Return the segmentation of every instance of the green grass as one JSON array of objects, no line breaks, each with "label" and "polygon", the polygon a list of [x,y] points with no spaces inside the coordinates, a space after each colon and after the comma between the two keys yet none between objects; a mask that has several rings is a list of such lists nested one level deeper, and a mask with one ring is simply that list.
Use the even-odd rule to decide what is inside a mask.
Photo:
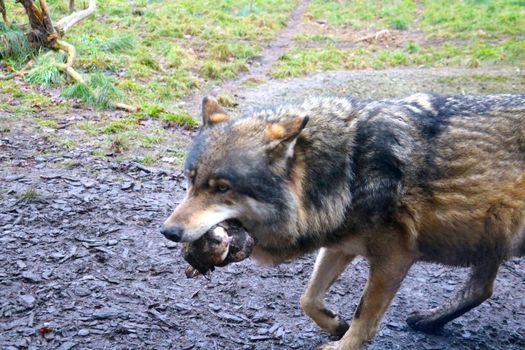
[{"label": "green grass", "polygon": [[150,154],[146,155],[140,156],[136,158],[136,161],[146,166],[150,166],[154,165],[157,161],[159,157],[155,155],[151,155]]},{"label": "green grass", "polygon": [[116,134],[118,135],[113,136],[111,140],[110,146],[110,150],[114,152],[119,154],[124,152],[130,149],[130,143],[129,141],[125,136],[121,134]]},{"label": "green grass", "polygon": [[435,1],[437,0],[424,0],[423,3],[424,10],[421,19],[421,28],[433,36],[442,37],[467,38],[498,38],[502,36],[506,36],[523,35],[525,28],[525,2],[521,0],[467,0],[463,1],[449,0]]},{"label": "green grass", "polygon": [[40,126],[54,129],[58,128],[58,123],[57,121],[53,119],[35,118],[34,119],[35,123],[39,125]]},{"label": "green grass", "polygon": [[435,47],[420,47],[412,43],[401,49],[386,49],[382,47],[372,46],[347,49],[338,49],[334,47],[299,49],[292,49],[282,56],[272,70],[272,75],[277,78],[282,78],[299,76],[326,70],[361,69],[369,68],[380,69],[402,66],[451,67],[455,66],[472,67],[482,65],[505,64],[512,65],[525,63],[525,41],[508,40],[500,43],[490,43],[478,41],[468,44],[459,45],[445,44]]},{"label": "green grass", "polygon": [[38,56],[31,68],[24,76],[25,80],[30,83],[46,87],[57,85],[61,80],[61,73],[57,66],[57,63],[64,63],[65,59],[65,55],[61,53],[48,52]]},{"label": "green grass", "polygon": [[[268,1],[253,1],[254,7],[249,11],[249,1],[179,1],[175,2],[139,1],[135,4],[122,0],[101,1],[97,12],[106,15],[103,20],[94,25],[93,20],[84,22],[74,28],[68,36],[79,52],[78,64],[84,71],[102,71],[110,75],[119,73],[125,81],[117,83],[124,93],[124,102],[138,104],[154,102],[166,106],[174,99],[184,97],[207,81],[231,78],[246,69],[247,60],[260,52],[261,44],[271,39],[284,24],[294,5],[293,1],[276,0]],[[139,8],[143,15],[132,15],[134,8]],[[116,24],[119,28],[118,32],[114,30]]]},{"label": "green grass", "polygon": [[174,113],[162,113],[160,116],[161,119],[171,125],[176,126],[180,126],[187,129],[191,129],[197,127],[198,123],[195,119],[192,118],[190,114],[182,110],[180,110]]},{"label": "green grass", "polygon": [[122,95],[122,93],[114,84],[112,79],[102,73],[95,73],[91,75],[86,83],[75,83],[64,88],[62,92],[63,97],[77,98],[88,104],[97,108],[98,109],[106,109],[112,106],[114,102],[120,99]]},{"label": "green grass", "polygon": [[[182,98],[209,81],[218,81],[234,77],[247,69],[248,60],[260,53],[263,45],[274,37],[284,25],[296,2],[281,0],[221,0],[215,1],[191,0],[171,1],[141,0],[134,2],[123,0],[109,0],[97,3],[97,13],[77,24],[67,34],[65,39],[77,48],[77,57],[75,68],[87,79],[89,88],[78,84],[68,85],[62,92],[63,96],[77,98],[98,109],[110,108],[114,102],[122,102],[139,106],[147,102],[161,104],[167,112],[174,99]],[[43,86],[64,85],[64,75],[58,71],[53,61],[62,62],[64,58],[50,52],[37,59],[25,79],[30,83]],[[48,0],[52,18],[56,21],[67,14],[67,6],[63,0]],[[22,6],[8,1],[7,7],[11,19],[20,22],[26,21]],[[21,69],[28,57],[21,49],[16,69]],[[102,82],[101,74],[106,78]]]},{"label": "green grass", "polygon": [[41,196],[39,192],[35,189],[34,188],[30,188],[20,193],[17,196],[18,201],[25,201],[30,202],[38,200]]},{"label": "green grass", "polygon": [[414,1],[410,0],[389,0],[385,1],[373,0],[345,0],[341,1],[337,0],[312,0],[307,10],[307,15],[316,19],[322,19],[333,25],[347,25],[355,27],[370,27],[384,28],[388,27],[396,29],[406,29],[410,21],[414,18],[416,7]]},{"label": "green grass", "polygon": [[[519,38],[525,37],[525,0],[474,0],[454,1],[422,0],[416,9],[416,1],[406,0],[391,0],[387,1],[367,0],[346,1],[336,0],[329,1],[313,0],[307,8],[305,19],[312,22],[327,21],[330,26],[324,27],[323,32],[297,32],[294,37],[297,47],[292,48],[282,55],[272,69],[272,76],[277,78],[294,77],[326,70],[359,69],[380,69],[403,66],[450,67],[472,67],[496,65],[514,65],[523,66],[525,62],[525,41]],[[339,48],[338,43],[346,41],[352,41],[369,33],[375,33],[383,29],[412,30],[413,35],[390,34],[396,40],[394,44],[369,42],[353,42],[353,48]],[[305,43],[315,43],[314,47],[303,47]]]},{"label": "green grass", "polygon": [[20,65],[26,62],[31,56],[31,49],[27,40],[20,29],[14,24],[9,27],[5,26],[4,22],[0,22],[0,58],[10,64],[16,65]]}]

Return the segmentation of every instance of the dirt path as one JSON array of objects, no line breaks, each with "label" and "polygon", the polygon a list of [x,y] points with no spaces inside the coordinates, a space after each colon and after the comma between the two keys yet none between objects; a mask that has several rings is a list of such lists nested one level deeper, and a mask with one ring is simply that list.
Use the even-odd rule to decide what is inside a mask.
[{"label": "dirt path", "polygon": [[[285,28],[281,31],[276,39],[268,45],[265,48],[261,54],[261,58],[258,65],[252,66],[247,74],[241,77],[234,85],[239,85],[248,78],[254,78],[263,80],[267,78],[267,75],[270,69],[277,60],[292,44],[294,35],[296,34],[298,26],[300,25],[303,15],[310,1],[306,0],[300,0],[295,10],[291,15]],[[226,90],[226,85],[222,90]]]},{"label": "dirt path", "polygon": [[268,74],[272,66],[287,49],[292,45],[293,39],[305,11],[310,1],[308,0],[299,0],[296,7],[290,16],[285,27],[279,33],[276,38],[265,47],[255,62],[250,67],[248,72],[242,73],[236,77],[225,81],[218,86],[212,87],[206,87],[194,93],[186,99],[187,106],[191,114],[197,116],[199,112],[199,108],[194,106],[199,106],[200,102],[204,96],[211,94],[216,95],[222,94],[235,95],[238,91],[248,79],[252,79],[265,81],[269,78]]}]

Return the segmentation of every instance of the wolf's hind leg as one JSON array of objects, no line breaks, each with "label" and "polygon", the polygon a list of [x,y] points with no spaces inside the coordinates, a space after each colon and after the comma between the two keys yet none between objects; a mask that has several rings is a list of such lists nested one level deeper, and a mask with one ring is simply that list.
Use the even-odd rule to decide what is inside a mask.
[{"label": "wolf's hind leg", "polygon": [[438,330],[448,322],[460,316],[480,304],[492,295],[494,281],[499,267],[500,261],[493,261],[489,264],[479,265],[472,268],[471,274],[465,285],[450,299],[443,304],[433,309],[422,311],[417,311],[413,313],[407,318],[407,322],[413,329],[425,332],[432,332]]},{"label": "wolf's hind leg", "polygon": [[351,255],[347,255],[341,252],[326,248],[322,248],[318,254],[310,280],[307,288],[301,297],[301,305],[304,311],[318,326],[334,335],[342,336],[347,330],[349,326],[344,320],[342,320],[331,311],[325,307],[324,298],[326,293],[330,287],[353,259],[355,256]]}]

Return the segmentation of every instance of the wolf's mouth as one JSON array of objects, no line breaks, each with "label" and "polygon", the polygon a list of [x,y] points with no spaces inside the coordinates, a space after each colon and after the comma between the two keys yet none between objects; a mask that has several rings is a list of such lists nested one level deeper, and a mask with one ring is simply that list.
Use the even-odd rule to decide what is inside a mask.
[{"label": "wolf's mouth", "polygon": [[256,242],[249,234],[239,221],[234,219],[230,219],[219,223],[206,232],[202,237],[195,241],[184,245],[183,254],[184,259],[190,264],[190,268],[186,272],[187,277],[193,277],[199,273],[204,275],[210,271],[213,271],[216,266],[222,267],[234,262],[241,261],[249,257]]}]

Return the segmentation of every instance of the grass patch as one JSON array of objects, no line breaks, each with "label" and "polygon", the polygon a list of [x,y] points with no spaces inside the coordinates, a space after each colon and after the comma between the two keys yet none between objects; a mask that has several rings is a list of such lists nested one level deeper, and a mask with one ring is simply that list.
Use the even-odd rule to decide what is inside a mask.
[{"label": "grass patch", "polygon": [[198,122],[192,118],[190,114],[184,110],[178,109],[173,112],[168,112],[163,105],[157,104],[144,104],[141,109],[141,111],[136,114],[136,117],[141,118],[157,118],[167,123],[171,126],[177,126],[189,129],[194,128],[198,126]]},{"label": "grass patch", "polygon": [[246,86],[251,87],[260,85],[266,83],[267,81],[258,78],[252,77],[249,78],[243,82],[243,85]]},{"label": "grass patch", "polygon": [[78,164],[79,163],[72,159],[65,159],[61,161],[54,164],[58,167],[66,168],[67,169],[71,169],[78,165]]},{"label": "grass patch", "polygon": [[157,145],[165,141],[166,139],[166,133],[163,128],[158,127],[154,127],[149,130],[148,134],[141,137],[139,143],[141,147],[148,148],[153,148]]},{"label": "grass patch", "polygon": [[523,35],[525,26],[525,6],[522,1],[496,0],[487,1],[481,0],[468,0],[464,1],[446,0],[441,1],[433,0],[425,0],[423,3],[423,13],[421,19],[421,25],[423,29],[434,36],[443,37],[466,38],[495,38],[504,35]]},{"label": "grass patch", "polygon": [[15,106],[15,107],[11,109],[13,113],[25,114],[34,112],[34,111],[33,107],[29,106],[26,106],[22,105],[20,106]]},{"label": "grass patch", "polygon": [[11,127],[8,125],[0,124],[0,133],[7,133],[11,131]]},{"label": "grass patch", "polygon": [[133,117],[128,117],[126,118],[122,118],[112,119],[108,122],[104,124],[106,125],[102,128],[102,132],[108,134],[116,134],[123,131],[131,130],[131,129],[136,127],[137,125],[137,120]]},{"label": "grass patch", "polygon": [[62,139],[57,142],[57,145],[61,147],[70,148],[71,148],[78,145],[78,141],[73,139],[65,138],[67,139]]},{"label": "grass patch", "polygon": [[23,201],[32,202],[38,200],[41,196],[37,190],[33,188],[29,188],[23,192],[19,193],[17,196],[18,201]]},{"label": "grass patch", "polygon": [[173,126],[179,126],[188,129],[196,128],[198,126],[198,122],[194,119],[191,116],[188,112],[181,110],[173,113],[162,113],[160,116],[161,119],[166,122]]},{"label": "grass patch", "polygon": [[76,83],[67,87],[62,91],[62,95],[66,97],[77,98],[98,109],[106,109],[113,105],[114,102],[122,97],[121,91],[113,84],[112,80],[102,73],[95,73],[90,76],[89,80],[86,84]]},{"label": "grass patch", "polygon": [[256,54],[256,52],[260,52],[260,47],[255,48],[249,45],[244,43],[230,42],[220,42],[212,45],[209,51],[209,57],[216,60],[220,61],[227,62],[231,61],[235,59],[248,59],[254,57]]},{"label": "grass patch", "polygon": [[118,134],[113,137],[112,138],[110,144],[110,150],[115,153],[120,154],[130,149],[130,144],[128,140],[125,136],[121,134]]},{"label": "grass patch", "polygon": [[328,1],[322,0],[314,0],[308,5],[306,16],[315,19],[322,19],[333,25],[349,25],[355,27],[363,27],[372,26],[379,29],[389,28],[400,29],[406,29],[411,20],[414,18],[416,7],[414,1],[410,0],[394,0],[384,1],[362,0],[355,0],[351,1],[347,0],[340,1],[332,0]]},{"label": "grass patch", "polygon": [[338,49],[334,47],[311,49],[291,49],[278,60],[272,71],[272,75],[277,78],[295,77],[326,70],[355,69],[383,69],[388,67],[409,66],[447,67],[452,66],[472,67],[481,65],[488,66],[496,64],[517,64],[525,62],[525,41],[506,40],[500,43],[475,42],[468,44],[460,45],[444,44],[440,46],[422,48],[415,44],[409,44],[403,49],[387,49],[375,46],[371,46],[346,49]]},{"label": "grass patch", "polygon": [[3,22],[0,22],[0,58],[7,61],[7,62],[16,66],[20,65],[26,62],[32,56],[31,48],[25,36],[15,23],[8,28]]},{"label": "grass patch", "polygon": [[343,69],[346,58],[346,54],[344,50],[339,50],[334,47],[327,47],[329,48],[313,49],[292,49],[279,58],[278,64],[274,68],[271,74],[276,78],[282,78],[299,76],[324,70],[328,70]]},{"label": "grass patch", "polygon": [[337,42],[337,39],[334,35],[322,34],[300,33],[298,33],[294,36],[294,40],[298,42],[309,42],[311,41],[321,43],[327,43],[325,44],[333,43]]},{"label": "grass patch", "polygon": [[136,158],[136,161],[141,164],[146,166],[150,166],[154,165],[157,161],[158,160],[158,156],[148,154]]},{"label": "grass patch", "polygon": [[40,126],[55,129],[59,126],[57,121],[53,119],[35,118],[34,119],[35,123],[39,125]]},{"label": "grass patch", "polygon": [[57,66],[57,63],[64,63],[65,59],[64,54],[52,52],[47,52],[47,53],[37,56],[36,60],[29,71],[24,75],[24,79],[28,82],[34,84],[46,87],[57,85],[61,80],[61,73]]},{"label": "grass patch", "polygon": [[233,108],[238,106],[238,104],[233,96],[224,94],[217,96],[217,101],[223,106],[229,108]]}]

